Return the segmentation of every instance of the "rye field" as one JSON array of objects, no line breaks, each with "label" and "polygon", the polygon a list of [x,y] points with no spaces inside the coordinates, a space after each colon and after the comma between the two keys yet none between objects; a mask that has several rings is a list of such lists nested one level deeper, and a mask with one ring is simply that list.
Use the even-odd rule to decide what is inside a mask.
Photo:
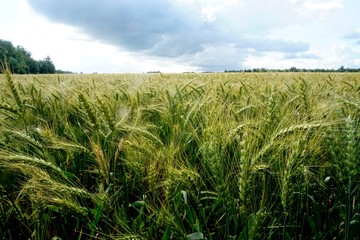
[{"label": "rye field", "polygon": [[0,239],[191,239],[360,239],[360,73],[222,73],[83,75],[13,75],[7,73],[0,76]]}]

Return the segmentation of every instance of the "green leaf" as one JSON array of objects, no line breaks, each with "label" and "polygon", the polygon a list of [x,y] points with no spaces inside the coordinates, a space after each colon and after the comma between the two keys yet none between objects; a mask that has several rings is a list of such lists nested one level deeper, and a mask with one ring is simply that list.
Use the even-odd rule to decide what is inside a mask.
[{"label": "green leaf", "polygon": [[203,233],[199,232],[197,232],[187,235],[187,239],[192,240],[204,239],[204,237]]},{"label": "green leaf", "polygon": [[353,225],[351,226],[355,225],[359,225],[360,223],[360,221],[356,220],[352,220],[350,223],[350,225]]},{"label": "green leaf", "polygon": [[136,207],[141,207],[146,205],[147,204],[143,201],[136,201],[132,204],[131,205],[131,206]]},{"label": "green leaf", "polygon": [[162,240],[166,240],[170,239],[170,228],[171,227],[167,226],[166,230],[162,238]]},{"label": "green leaf", "polygon": [[67,171],[63,171],[64,175],[69,178],[73,178],[77,179],[76,175],[75,175],[72,173]]},{"label": "green leaf", "polygon": [[184,201],[186,205],[187,203],[187,192],[183,190],[181,192],[183,195]]}]

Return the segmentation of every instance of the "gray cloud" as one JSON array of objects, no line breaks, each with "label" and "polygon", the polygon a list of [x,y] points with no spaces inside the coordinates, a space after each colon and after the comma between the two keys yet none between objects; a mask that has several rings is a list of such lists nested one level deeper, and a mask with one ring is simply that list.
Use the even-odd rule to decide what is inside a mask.
[{"label": "gray cloud", "polygon": [[[309,49],[309,44],[300,42],[290,42],[277,39],[269,39],[262,37],[244,37],[240,30],[230,25],[225,25],[220,21],[209,22],[202,19],[201,11],[188,4],[181,4],[177,1],[165,0],[77,0],[27,0],[32,8],[52,21],[74,26],[92,38],[118,47],[124,50],[140,53],[154,57],[162,57],[176,59],[181,63],[191,63],[204,70],[211,70],[235,65],[239,66],[244,56],[236,53],[243,53],[245,49],[251,48],[258,52],[274,52],[293,53],[304,52]],[[218,49],[232,52],[227,54],[221,53]],[[209,53],[215,55],[210,57]],[[223,15],[221,19],[226,19]]]},{"label": "gray cloud", "polygon": [[85,1],[61,0],[29,0],[30,5],[37,11],[55,22],[60,22],[77,27],[94,38],[103,40],[104,42],[120,46],[131,51],[139,51],[149,49],[162,40],[163,36],[169,35],[177,32],[181,29],[185,30],[191,27],[188,17],[181,16],[181,11],[177,10],[169,1],[156,0],[150,1],[107,0],[99,1],[91,0]]}]

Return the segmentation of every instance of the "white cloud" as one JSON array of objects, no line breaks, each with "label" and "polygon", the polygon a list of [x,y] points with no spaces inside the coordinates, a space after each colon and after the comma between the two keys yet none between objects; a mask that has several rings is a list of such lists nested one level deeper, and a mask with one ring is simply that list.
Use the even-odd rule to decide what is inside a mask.
[{"label": "white cloud", "polygon": [[344,6],[341,0],[334,0],[330,1],[323,2],[311,1],[305,1],[303,4],[304,8],[308,11],[312,12],[313,11],[328,11],[341,8],[344,7]]},{"label": "white cloud", "polygon": [[200,70],[207,71],[222,71],[226,69],[238,69],[242,68],[241,58],[243,58],[243,54],[244,50],[237,48],[232,44],[228,44],[226,45],[222,45],[212,46],[214,45],[205,46],[204,51],[197,53],[193,55],[183,56],[182,58],[182,62],[187,62],[193,65],[197,66],[201,66]]},{"label": "white cloud", "polygon": [[216,16],[217,12],[222,10],[223,9],[222,7],[206,6],[202,8],[202,19],[205,21],[210,22],[214,22],[216,20]]},{"label": "white cloud", "polygon": [[209,22],[214,22],[216,19],[218,14],[220,14],[225,10],[229,8],[232,8],[240,5],[240,1],[234,0],[225,0],[221,1],[209,0],[197,0],[201,3],[201,7],[202,19]]},{"label": "white cloud", "polygon": [[304,22],[308,23],[315,20],[319,19],[323,19],[330,16],[335,12],[345,7],[343,0],[293,0],[287,0],[291,3],[293,15],[292,16],[296,22]]},{"label": "white cloud", "polygon": [[259,54],[253,51],[249,51],[246,58],[243,63],[244,68],[274,68],[288,68],[292,67],[312,69],[318,68],[337,69],[342,65],[346,67],[357,68],[359,67],[359,59],[358,57],[360,52],[360,48],[354,48],[350,45],[344,43],[332,45],[330,50],[325,52],[317,50],[310,50],[306,53],[300,54],[296,57],[291,58],[287,57],[287,54],[281,53],[277,53],[271,52]]}]

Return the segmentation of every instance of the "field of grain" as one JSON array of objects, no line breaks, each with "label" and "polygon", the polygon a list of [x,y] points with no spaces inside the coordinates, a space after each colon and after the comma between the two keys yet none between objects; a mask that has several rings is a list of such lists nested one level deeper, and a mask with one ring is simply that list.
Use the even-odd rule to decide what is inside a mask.
[{"label": "field of grain", "polygon": [[360,73],[250,73],[79,75],[9,75],[0,75],[0,239],[241,239],[356,239],[360,234]]}]

